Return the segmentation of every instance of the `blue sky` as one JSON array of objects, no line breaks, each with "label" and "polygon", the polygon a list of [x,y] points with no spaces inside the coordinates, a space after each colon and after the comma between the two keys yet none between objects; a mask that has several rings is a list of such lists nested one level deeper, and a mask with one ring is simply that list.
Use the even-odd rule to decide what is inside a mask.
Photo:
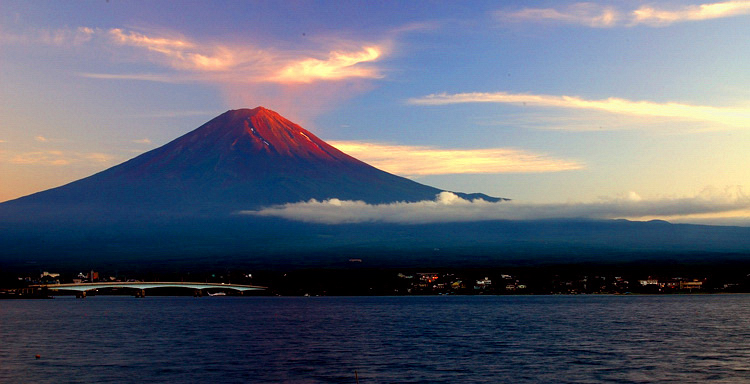
[{"label": "blue sky", "polygon": [[[273,109],[351,154],[384,169],[440,188],[513,198],[527,205],[619,203],[612,217],[665,218],[675,221],[748,224],[750,201],[743,189],[750,188],[750,85],[750,1],[706,2],[689,1],[527,2],[307,2],[137,2],[133,1],[39,2],[0,1],[0,202],[53,187],[97,172],[172,140],[228,109],[263,106]],[[692,203],[691,209],[655,210],[653,216],[635,208],[631,216],[622,208],[622,202],[645,204]]]}]

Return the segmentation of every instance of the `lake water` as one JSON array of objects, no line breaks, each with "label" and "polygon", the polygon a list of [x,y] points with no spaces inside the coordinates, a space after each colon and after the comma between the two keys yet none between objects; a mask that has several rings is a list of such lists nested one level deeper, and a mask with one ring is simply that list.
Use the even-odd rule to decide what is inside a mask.
[{"label": "lake water", "polygon": [[312,298],[224,297],[90,297],[85,299],[23,300],[0,301],[0,383],[111,383],[134,382],[180,383],[355,383],[355,370],[361,383],[551,383],[750,382],[750,295],[677,295],[671,296],[334,297]]}]

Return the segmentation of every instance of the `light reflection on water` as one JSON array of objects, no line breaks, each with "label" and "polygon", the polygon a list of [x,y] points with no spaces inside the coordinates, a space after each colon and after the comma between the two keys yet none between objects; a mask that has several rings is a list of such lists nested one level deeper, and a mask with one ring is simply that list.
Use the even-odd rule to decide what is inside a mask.
[{"label": "light reflection on water", "polygon": [[750,295],[688,295],[682,296],[389,297],[331,298],[146,297],[90,297],[86,299],[24,300],[0,302],[0,382],[58,383],[79,382],[354,383],[354,370],[358,371],[360,383],[417,382],[442,383],[473,382],[569,382],[573,383],[628,382],[750,382]]}]

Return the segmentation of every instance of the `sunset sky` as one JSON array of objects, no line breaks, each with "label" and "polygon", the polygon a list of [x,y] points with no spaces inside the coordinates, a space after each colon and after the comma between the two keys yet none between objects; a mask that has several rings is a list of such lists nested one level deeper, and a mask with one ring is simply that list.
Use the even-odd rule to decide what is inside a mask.
[{"label": "sunset sky", "polygon": [[287,2],[201,1],[159,2],[122,1],[38,2],[0,0],[0,202],[83,178],[168,142],[229,109],[267,107],[294,121],[345,152],[385,170],[438,188],[512,198],[528,209],[557,207],[564,215],[615,203],[617,217],[708,223],[750,225],[750,1],[707,2],[685,1],[611,1],[591,3],[560,1],[482,1],[460,2],[406,1]]}]

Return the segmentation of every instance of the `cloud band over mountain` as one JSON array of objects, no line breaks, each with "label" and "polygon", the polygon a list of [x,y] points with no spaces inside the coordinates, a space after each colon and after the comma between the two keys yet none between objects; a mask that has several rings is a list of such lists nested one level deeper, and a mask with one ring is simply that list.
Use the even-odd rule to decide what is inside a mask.
[{"label": "cloud band over mountain", "polygon": [[337,199],[330,199],[323,201],[313,200],[270,207],[255,211],[241,211],[244,215],[275,217],[304,222],[330,224],[359,223],[375,222],[407,224],[501,220],[569,219],[577,218],[598,219],[674,217],[724,213],[737,211],[750,210],[750,199],[739,188],[722,192],[707,190],[695,197],[664,198],[649,200],[641,199],[636,193],[631,193],[627,196],[590,203],[531,204],[508,201],[493,203],[478,199],[470,201],[462,198],[450,192],[442,192],[433,200],[414,202],[399,202],[387,204],[370,204],[360,201],[344,201]]}]

